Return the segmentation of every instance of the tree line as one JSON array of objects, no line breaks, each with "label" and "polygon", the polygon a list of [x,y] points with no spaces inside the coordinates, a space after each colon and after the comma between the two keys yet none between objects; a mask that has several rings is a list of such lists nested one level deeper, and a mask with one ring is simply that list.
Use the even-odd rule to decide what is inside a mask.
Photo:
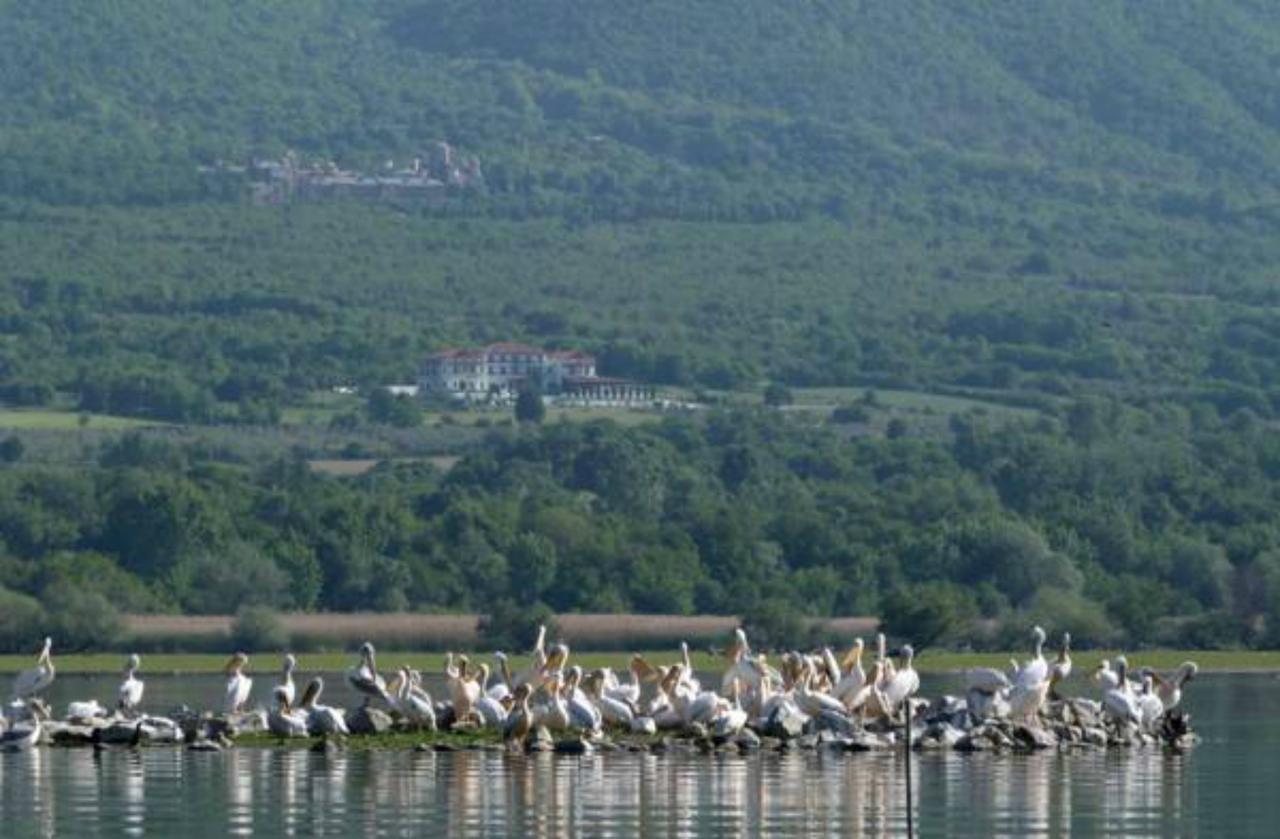
[{"label": "tree line", "polygon": [[1280,488],[1280,442],[1248,412],[1212,423],[1171,403],[1149,410],[1085,403],[1060,416],[997,425],[977,413],[955,417],[945,436],[870,437],[761,408],[624,428],[607,421],[501,428],[445,475],[424,463],[387,463],[358,478],[316,475],[298,458],[236,464],[195,446],[176,446],[132,432],[102,450],[95,468],[72,470],[15,463],[0,470],[5,613],[6,643],[27,639],[47,619],[67,619],[69,609],[107,621],[115,611],[233,612],[245,605],[297,610],[618,611],[760,615],[882,615],[939,643],[998,644],[1002,625],[1037,620],[1071,630],[1083,643],[1274,644],[1280,602],[1280,532],[1273,513]]}]

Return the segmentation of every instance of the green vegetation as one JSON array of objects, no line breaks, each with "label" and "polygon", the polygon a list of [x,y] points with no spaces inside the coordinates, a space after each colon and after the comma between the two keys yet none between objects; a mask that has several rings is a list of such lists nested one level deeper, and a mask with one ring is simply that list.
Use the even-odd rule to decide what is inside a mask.
[{"label": "green vegetation", "polygon": [[[1086,673],[1104,658],[1113,659],[1122,652],[1136,665],[1171,671],[1184,661],[1194,658],[1202,673],[1225,672],[1280,672],[1280,652],[1274,651],[1152,649],[1148,650],[1096,650],[1072,653],[1075,673]],[[938,674],[951,673],[974,667],[1007,668],[1010,656],[1026,657],[1025,647],[1006,652],[966,653],[932,649],[918,655],[915,665],[921,672]],[[222,673],[227,661],[227,655],[183,655],[151,654],[144,657],[143,678],[148,674],[186,675]],[[123,658],[115,654],[74,655],[60,656],[55,654],[55,662],[60,675],[114,675],[121,671]],[[322,654],[299,655],[301,669],[308,673],[341,674],[350,668],[354,660],[352,653]],[[426,673],[442,673],[443,656],[439,654],[405,653],[383,653],[389,666],[409,665]],[[573,653],[573,660],[588,670],[608,666],[616,670],[625,663],[627,655],[615,653]],[[0,675],[14,674],[30,668],[32,657],[27,655],[0,655]],[[701,672],[722,672],[725,659],[693,651],[694,667]],[[650,662],[674,663],[679,651],[668,650],[642,652]],[[518,669],[528,665],[527,657],[511,656],[511,667]],[[486,655],[486,651],[475,651],[478,656]],[[270,671],[275,672],[273,658]]]},{"label": "green vegetation", "polygon": [[[999,649],[1034,619],[1093,644],[1280,644],[1280,283],[1280,137],[1274,80],[1280,25],[1257,0],[1205,0],[1156,9],[1146,2],[782,4],[768,0],[622,2],[394,0],[94,4],[0,0],[0,107],[0,403],[0,645],[14,648],[51,629],[77,647],[120,636],[119,611],[236,612],[243,641],[278,642],[266,609],[493,611],[493,637],[526,632],[531,613],[580,611],[738,614],[780,640],[809,616],[883,613],[895,634]],[[642,379],[710,406],[681,416],[552,408],[537,422],[398,399],[382,386],[411,381],[422,354],[440,347],[511,339],[596,352],[601,374]],[[486,185],[424,202],[249,204],[247,177],[214,164],[297,151],[368,170],[421,153],[441,138],[482,159]]]}]

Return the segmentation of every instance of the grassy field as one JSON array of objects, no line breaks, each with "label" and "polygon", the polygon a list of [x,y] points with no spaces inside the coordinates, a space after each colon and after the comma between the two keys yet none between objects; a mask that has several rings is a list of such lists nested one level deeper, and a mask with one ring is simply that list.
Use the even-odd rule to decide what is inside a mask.
[{"label": "grassy field", "polygon": [[[119,430],[166,425],[160,422],[99,414],[82,414],[71,411],[45,410],[0,410],[0,429],[73,431],[85,427],[102,430]],[[82,424],[82,420],[87,418],[87,424]]]},{"label": "grassy field", "polygon": [[[1125,652],[1132,667],[1151,666],[1161,670],[1172,670],[1185,660],[1197,661],[1202,672],[1280,672],[1280,651],[1213,651],[1151,650]],[[926,651],[916,659],[918,669],[926,673],[956,672],[978,666],[1007,667],[1011,655],[1025,656],[1025,652],[968,654]],[[220,654],[152,654],[143,657],[143,671],[147,673],[192,674],[221,672],[228,658]],[[57,672],[64,674],[100,674],[121,672],[124,661],[123,654],[54,655]],[[440,672],[445,655],[438,653],[384,652],[379,655],[379,669],[391,670],[405,664],[427,672]],[[307,672],[343,673],[356,662],[353,653],[316,653],[298,655],[300,670]],[[618,669],[626,667],[629,653],[572,653],[570,661],[587,669],[608,666]],[[1076,674],[1087,672],[1103,658],[1114,658],[1119,651],[1091,651],[1073,654]],[[12,674],[31,667],[34,659],[31,655],[0,655],[0,674]],[[278,652],[252,655],[248,672],[275,672],[278,668]],[[724,669],[724,658],[695,650],[692,660],[696,669],[714,672]],[[669,664],[678,660],[678,650],[666,648],[641,653],[653,664]],[[519,670],[528,663],[528,656],[512,656],[512,668]],[[491,661],[487,650],[471,654],[476,661]]]}]

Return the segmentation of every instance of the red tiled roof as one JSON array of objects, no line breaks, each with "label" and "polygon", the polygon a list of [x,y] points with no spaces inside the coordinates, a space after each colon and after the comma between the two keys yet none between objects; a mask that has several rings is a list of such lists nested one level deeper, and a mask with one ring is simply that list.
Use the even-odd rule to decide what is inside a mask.
[{"label": "red tiled roof", "polygon": [[559,350],[547,352],[548,356],[555,359],[565,361],[572,361],[595,362],[595,357],[579,350]]},{"label": "red tiled roof", "polygon": [[498,353],[532,355],[541,355],[545,354],[543,350],[524,344],[516,342],[499,342],[485,346],[484,351],[488,353]]}]

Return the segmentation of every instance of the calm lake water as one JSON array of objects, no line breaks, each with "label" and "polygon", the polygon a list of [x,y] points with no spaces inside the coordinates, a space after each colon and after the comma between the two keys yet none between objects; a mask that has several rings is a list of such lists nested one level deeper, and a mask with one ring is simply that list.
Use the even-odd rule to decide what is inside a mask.
[{"label": "calm lake water", "polygon": [[[216,754],[163,749],[95,754],[90,750],[42,749],[26,754],[0,754],[0,837],[255,836],[587,835],[592,836],[897,836],[905,834],[904,768],[899,755],[803,753],[720,756],[610,753],[576,757],[549,755],[520,757],[491,752],[313,754],[309,752],[245,748]],[[913,762],[919,836],[1280,836],[1280,679],[1270,675],[1204,676],[1192,684],[1186,702],[1204,742],[1188,755],[1167,755],[1159,751],[1029,755],[917,755]],[[147,689],[150,708],[162,712],[181,702],[208,707],[219,693],[220,679],[150,677]],[[49,697],[61,713],[70,698],[110,697],[117,679],[60,677]],[[955,687],[949,678],[926,678],[924,689],[930,695]],[[334,704],[351,699],[335,678]],[[266,696],[271,677],[260,676],[255,696]]]}]

